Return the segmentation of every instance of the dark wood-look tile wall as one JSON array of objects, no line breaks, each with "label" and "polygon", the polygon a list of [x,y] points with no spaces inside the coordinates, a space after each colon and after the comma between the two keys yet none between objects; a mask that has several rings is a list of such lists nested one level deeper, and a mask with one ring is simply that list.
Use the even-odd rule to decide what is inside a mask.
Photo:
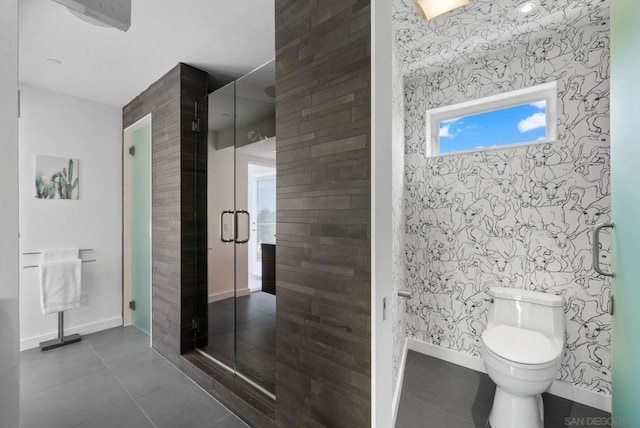
[{"label": "dark wood-look tile wall", "polygon": [[276,422],[279,427],[311,426],[316,427],[368,427],[371,423],[371,317],[370,310],[371,282],[370,135],[371,115],[370,0],[276,0],[277,95],[276,99],[277,165],[277,381]]}]

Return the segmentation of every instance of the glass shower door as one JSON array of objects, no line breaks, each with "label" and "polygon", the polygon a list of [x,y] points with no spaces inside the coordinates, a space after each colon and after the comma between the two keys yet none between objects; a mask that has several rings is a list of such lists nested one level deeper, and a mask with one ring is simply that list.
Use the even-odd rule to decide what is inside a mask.
[{"label": "glass shower door", "polygon": [[[237,372],[269,393],[275,395],[275,345],[276,301],[275,290],[263,289],[262,264],[262,243],[275,243],[275,72],[275,62],[273,61],[236,80],[236,125],[235,186],[236,220],[238,235],[236,246],[236,346]],[[275,272],[275,258],[269,259]]]},{"label": "glass shower door", "polygon": [[235,371],[236,342],[235,337],[235,242],[234,190],[235,162],[235,83],[233,82],[214,92],[201,102],[208,103],[208,130],[198,135],[206,135],[208,154],[207,193],[208,239],[208,302],[207,306],[208,324],[208,336],[207,345],[201,349],[207,354]]},{"label": "glass shower door", "polygon": [[[275,397],[275,256],[266,258],[263,252],[266,245],[270,245],[269,252],[275,255],[275,65],[273,61],[244,77],[208,95],[208,128],[206,135],[208,154],[207,198],[208,222],[208,302],[207,306],[208,328],[206,344],[201,341],[197,342],[201,351],[268,395]],[[268,267],[272,273],[271,285],[266,287],[262,273]]]}]

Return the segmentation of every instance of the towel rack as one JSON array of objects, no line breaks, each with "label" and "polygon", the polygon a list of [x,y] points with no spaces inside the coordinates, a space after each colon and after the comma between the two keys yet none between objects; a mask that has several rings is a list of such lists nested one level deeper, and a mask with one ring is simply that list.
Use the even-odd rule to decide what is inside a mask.
[{"label": "towel rack", "polygon": [[74,343],[80,342],[83,338],[78,334],[73,334],[68,336],[64,336],[64,314],[62,311],[58,313],[58,336],[54,339],[42,342],[39,345],[41,351],[45,351]]},{"label": "towel rack", "polygon": [[[27,252],[21,254],[23,255],[35,255],[42,254],[41,250],[36,252]],[[92,249],[79,249],[80,252],[93,251],[95,251]]]},{"label": "towel rack", "polygon": [[[37,268],[41,266],[39,265],[31,265],[27,266],[23,266],[24,269]],[[95,262],[98,260],[83,260],[82,263],[90,263]]]},{"label": "towel rack", "polygon": [[[64,312],[60,311],[58,314],[58,334],[56,338],[42,342],[39,345],[41,351],[45,351],[74,343],[80,342],[83,338],[78,334],[74,334],[66,336],[64,334]],[[24,255],[37,255],[43,253],[39,251],[37,252],[29,252],[21,253]],[[36,268],[41,267],[38,265],[31,265],[22,267],[25,269]],[[94,259],[95,260],[82,260],[82,263],[90,263],[98,261]],[[95,251],[92,249],[80,249],[79,252]]]},{"label": "towel rack", "polygon": [[[42,254],[41,250],[36,252],[27,252],[21,254],[23,255],[35,255]],[[30,265],[26,266],[23,266],[24,269],[38,268],[40,266],[38,265]],[[83,252],[94,251],[93,249],[80,249],[79,252]],[[95,262],[98,260],[83,260],[82,263],[88,263]]]}]

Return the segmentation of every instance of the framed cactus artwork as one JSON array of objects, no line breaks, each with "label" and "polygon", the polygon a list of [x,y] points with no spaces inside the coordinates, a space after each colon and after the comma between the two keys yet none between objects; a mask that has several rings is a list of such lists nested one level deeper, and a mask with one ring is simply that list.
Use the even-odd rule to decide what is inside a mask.
[{"label": "framed cactus artwork", "polygon": [[78,159],[71,159],[67,158],[36,155],[36,169],[35,180],[36,198],[41,199],[79,199],[79,163]]}]

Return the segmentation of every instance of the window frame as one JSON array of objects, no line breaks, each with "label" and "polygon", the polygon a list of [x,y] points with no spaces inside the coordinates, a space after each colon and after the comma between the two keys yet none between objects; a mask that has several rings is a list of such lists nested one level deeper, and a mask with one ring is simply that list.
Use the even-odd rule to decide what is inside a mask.
[{"label": "window frame", "polygon": [[[479,151],[493,150],[527,145],[553,142],[557,141],[557,106],[558,102],[557,87],[557,81],[547,83],[517,90],[442,107],[426,110],[426,157],[442,156]],[[440,153],[440,122],[517,106],[537,102],[542,100],[546,101],[545,111],[546,115],[546,139],[500,145],[495,147],[489,147],[461,150],[445,153]]]}]

